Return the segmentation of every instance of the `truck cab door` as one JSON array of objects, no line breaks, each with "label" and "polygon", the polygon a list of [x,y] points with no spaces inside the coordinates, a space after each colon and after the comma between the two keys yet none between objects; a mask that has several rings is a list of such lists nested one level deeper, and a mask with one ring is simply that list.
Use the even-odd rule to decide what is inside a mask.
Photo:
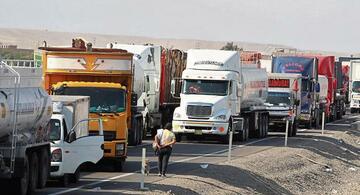
[{"label": "truck cab door", "polygon": [[[229,84],[229,88],[230,104],[231,110],[236,111],[234,112],[239,113],[240,109],[239,108],[240,104],[239,103],[237,93],[237,86],[235,82],[234,81],[230,81]],[[234,114],[236,113],[231,113]]]},{"label": "truck cab door", "polygon": [[[70,174],[74,173],[79,166],[84,163],[87,162],[97,163],[103,156],[103,150],[102,148],[104,143],[104,139],[103,135],[97,135],[93,136],[87,136],[76,138],[76,135],[73,141],[68,138],[64,142],[62,150],[63,150],[62,168],[64,173],[70,173]],[[76,133],[76,129],[70,131],[67,137],[72,133]],[[67,124],[63,124],[64,126]]]}]

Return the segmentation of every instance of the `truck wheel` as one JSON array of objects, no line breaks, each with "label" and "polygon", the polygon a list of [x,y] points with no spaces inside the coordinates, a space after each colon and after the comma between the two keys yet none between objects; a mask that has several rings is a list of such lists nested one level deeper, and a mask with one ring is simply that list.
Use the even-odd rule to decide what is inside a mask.
[{"label": "truck wheel", "polygon": [[77,183],[79,181],[80,177],[80,166],[76,169],[75,173],[70,175],[70,182],[73,183]]},{"label": "truck wheel", "polygon": [[64,174],[62,178],[61,177],[60,182],[62,186],[63,187],[67,187],[69,184],[69,174]]},{"label": "truck wheel", "polygon": [[350,111],[352,114],[356,112],[356,109],[355,108],[351,108]]},{"label": "truck wheel", "polygon": [[258,125],[259,123],[258,128],[258,138],[262,138],[264,135],[264,114],[261,113],[258,119]]},{"label": "truck wheel", "polygon": [[142,144],[143,134],[144,136],[144,131],[142,117],[139,117],[137,121],[138,121],[137,124],[138,133],[137,140],[138,145]]},{"label": "truck wheel", "polygon": [[225,144],[229,144],[230,131],[232,131],[231,121],[230,119],[229,126],[227,132],[227,134],[225,135],[221,135],[221,139],[220,137],[222,143]]},{"label": "truck wheel", "polygon": [[238,140],[242,142],[247,140],[248,138],[248,129],[249,121],[247,117],[244,117],[244,120],[243,129],[240,133],[239,131],[239,137],[240,139]]},{"label": "truck wheel", "polygon": [[176,142],[181,142],[182,138],[182,135],[180,134],[175,134]]},{"label": "truck wheel", "polygon": [[292,126],[293,126],[292,129],[292,136],[296,136],[297,132],[297,129],[298,125],[296,120],[294,120],[294,122]]},{"label": "truck wheel", "polygon": [[268,133],[269,123],[268,118],[268,114],[265,114],[264,117],[264,137],[267,137]]},{"label": "truck wheel", "polygon": [[118,172],[122,172],[123,171],[124,161],[122,160],[114,160],[113,165],[113,167],[114,171]]},{"label": "truck wheel", "polygon": [[128,138],[128,142],[130,146],[135,146],[137,145],[137,141],[138,131],[135,124],[131,127],[133,128],[129,130],[133,132],[129,133]]},{"label": "truck wheel", "polygon": [[38,184],[39,172],[39,160],[38,156],[36,152],[32,152],[29,165],[29,183],[28,192],[30,193],[34,193]]},{"label": "truck wheel", "polygon": [[249,138],[255,138],[257,133],[255,127],[255,115],[256,114],[253,113],[249,114]]},{"label": "truck wheel", "polygon": [[39,170],[38,187],[39,188],[41,189],[45,187],[48,178],[50,163],[49,157],[48,148],[44,149],[42,149],[40,153],[39,162]]},{"label": "truck wheel", "polygon": [[27,156],[26,154],[24,158],[23,171],[23,176],[14,180],[14,185],[12,185],[13,190],[14,188],[15,194],[26,195],[28,191],[29,183],[29,169],[30,169],[29,165],[29,161]]}]

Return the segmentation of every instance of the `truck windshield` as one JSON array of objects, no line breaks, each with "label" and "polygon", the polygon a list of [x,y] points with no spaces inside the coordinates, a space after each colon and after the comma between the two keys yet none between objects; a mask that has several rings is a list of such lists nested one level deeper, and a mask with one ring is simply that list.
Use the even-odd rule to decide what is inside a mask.
[{"label": "truck windshield", "polygon": [[229,84],[228,86],[229,81],[209,80],[184,80],[183,89],[183,94],[192,94],[207,95],[226,96],[228,93]]},{"label": "truck windshield", "polygon": [[352,91],[358,93],[360,93],[360,81],[354,81],[353,84]]},{"label": "truck windshield", "polygon": [[51,119],[49,123],[50,123],[50,134],[49,136],[51,141],[55,141],[60,140],[61,132],[61,127],[60,120],[56,119]]},{"label": "truck windshield", "polygon": [[267,102],[275,105],[285,104],[286,105],[290,105],[290,94],[285,92],[269,92],[268,95]]},{"label": "truck windshield", "polygon": [[75,95],[90,96],[90,107],[89,112],[94,113],[113,113],[124,112],[126,107],[125,104],[125,99],[126,93],[124,89],[116,88],[109,88],[89,87],[66,87],[61,90],[55,91],[55,95]]}]

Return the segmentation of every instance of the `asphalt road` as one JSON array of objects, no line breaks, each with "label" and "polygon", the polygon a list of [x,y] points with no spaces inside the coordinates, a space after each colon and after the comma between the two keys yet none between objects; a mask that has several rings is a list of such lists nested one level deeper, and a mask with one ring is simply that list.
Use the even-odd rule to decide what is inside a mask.
[{"label": "asphalt road", "polygon": [[[59,183],[53,182],[49,184],[50,187],[37,191],[37,194],[90,194],[94,193],[99,194],[109,194],[124,193],[133,189],[139,189],[139,183],[141,176],[140,172],[141,162],[141,156],[142,148],[146,148],[147,152],[147,157],[150,161],[151,169],[150,175],[145,177],[145,185],[162,179],[157,176],[157,160],[151,149],[151,140],[146,140],[143,145],[129,148],[127,161],[123,172],[82,172],[80,182],[76,184],[72,184],[66,188],[61,188]],[[228,145],[220,144],[215,141],[186,140],[175,145],[171,158],[167,176],[171,177],[177,174],[191,173],[191,170],[197,169],[204,164],[212,164],[225,161],[227,160]],[[253,154],[262,151],[268,150],[274,147],[282,147],[284,144],[284,137],[283,133],[270,133],[269,137],[262,139],[253,139],[246,142],[234,142],[232,154],[233,157],[241,157]],[[359,119],[357,115],[347,115],[342,119],[327,125],[326,129],[347,129],[351,124]],[[289,144],[300,144],[306,140],[308,133],[316,130],[299,129],[299,139],[289,139]]]}]

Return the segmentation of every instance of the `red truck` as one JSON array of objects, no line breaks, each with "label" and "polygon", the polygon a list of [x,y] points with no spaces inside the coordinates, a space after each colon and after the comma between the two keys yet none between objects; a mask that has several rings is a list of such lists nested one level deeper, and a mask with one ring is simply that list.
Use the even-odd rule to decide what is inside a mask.
[{"label": "red truck", "polygon": [[339,93],[337,82],[338,79],[342,79],[342,75],[336,73],[340,71],[342,71],[338,69],[340,68],[335,66],[335,56],[310,55],[304,55],[307,57],[315,58],[317,59],[318,67],[318,75],[323,75],[324,77],[325,75],[328,80],[328,90],[325,107],[324,109],[326,114],[326,119],[329,121],[333,121],[337,119],[340,119],[345,113],[345,109],[346,109],[345,105],[346,97],[341,93]]}]

